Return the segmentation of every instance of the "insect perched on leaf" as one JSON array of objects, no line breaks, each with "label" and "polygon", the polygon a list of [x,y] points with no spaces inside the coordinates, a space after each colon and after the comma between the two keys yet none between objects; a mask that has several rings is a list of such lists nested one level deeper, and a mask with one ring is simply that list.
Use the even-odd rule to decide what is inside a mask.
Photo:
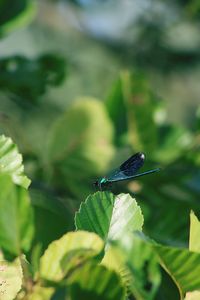
[{"label": "insect perched on leaf", "polygon": [[159,168],[158,168],[141,173],[138,174],[137,171],[142,167],[144,163],[145,157],[144,153],[140,152],[138,152],[130,157],[130,158],[120,165],[120,167],[116,169],[111,173],[107,176],[103,177],[93,183],[93,184],[101,190],[106,187],[115,182],[133,179],[142,176],[159,171],[161,169]]}]

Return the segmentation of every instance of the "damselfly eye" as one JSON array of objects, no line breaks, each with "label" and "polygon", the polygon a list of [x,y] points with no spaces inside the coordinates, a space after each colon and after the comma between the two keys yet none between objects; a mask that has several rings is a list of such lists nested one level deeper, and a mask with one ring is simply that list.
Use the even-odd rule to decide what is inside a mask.
[{"label": "damselfly eye", "polygon": [[96,187],[100,186],[99,185],[98,181],[94,181],[96,182],[93,182],[93,185]]}]

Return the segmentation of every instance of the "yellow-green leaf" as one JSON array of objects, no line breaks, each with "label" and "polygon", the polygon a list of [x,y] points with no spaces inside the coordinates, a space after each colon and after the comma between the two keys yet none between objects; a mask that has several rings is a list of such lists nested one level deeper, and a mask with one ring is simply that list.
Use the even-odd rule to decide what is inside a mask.
[{"label": "yellow-green leaf", "polygon": [[58,281],[62,279],[70,270],[75,268],[79,266],[79,264],[84,262],[89,259],[94,258],[103,250],[104,244],[103,242],[96,234],[82,231],[76,232],[70,232],[66,234],[58,240],[51,243],[41,258],[40,263],[40,275],[42,278],[54,281]]},{"label": "yellow-green leaf", "polygon": [[200,291],[195,291],[193,292],[188,292],[186,295],[185,300],[199,300],[200,298]]},{"label": "yellow-green leaf", "polygon": [[55,180],[57,184],[67,186],[71,191],[77,195],[82,196],[86,185],[84,181],[105,171],[114,153],[114,148],[112,144],[113,134],[113,130],[112,125],[108,117],[103,103],[94,99],[85,98],[74,103],[56,122],[50,132],[48,140],[47,148],[44,153],[46,161],[55,172],[56,169],[56,175]]},{"label": "yellow-green leaf", "polygon": [[[190,215],[190,230],[189,245],[189,249],[192,251],[196,252],[200,252],[200,223],[198,219],[195,215],[194,212],[191,212]],[[185,300],[199,300],[200,298],[200,291],[195,291],[191,292],[187,292],[186,296]]]},{"label": "yellow-green leaf", "polygon": [[189,245],[189,249],[192,251],[196,252],[200,252],[200,222],[193,212],[191,212],[190,215],[190,232]]},{"label": "yellow-green leaf", "polygon": [[33,290],[33,291],[29,296],[28,300],[50,300],[55,290],[53,287],[43,287],[36,285]]},{"label": "yellow-green leaf", "polygon": [[16,295],[20,291],[22,283],[22,277],[23,275],[21,266],[19,258],[15,259],[15,261],[11,262],[6,262],[8,261],[4,260],[3,256],[0,252],[0,299],[3,300],[11,300],[15,299]]}]

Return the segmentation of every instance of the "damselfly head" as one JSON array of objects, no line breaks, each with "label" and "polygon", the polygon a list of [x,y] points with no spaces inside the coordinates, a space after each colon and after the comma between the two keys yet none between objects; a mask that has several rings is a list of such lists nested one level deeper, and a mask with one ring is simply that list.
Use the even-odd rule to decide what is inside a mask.
[{"label": "damselfly head", "polygon": [[93,182],[93,186],[98,187],[99,187],[99,181],[97,180]]}]

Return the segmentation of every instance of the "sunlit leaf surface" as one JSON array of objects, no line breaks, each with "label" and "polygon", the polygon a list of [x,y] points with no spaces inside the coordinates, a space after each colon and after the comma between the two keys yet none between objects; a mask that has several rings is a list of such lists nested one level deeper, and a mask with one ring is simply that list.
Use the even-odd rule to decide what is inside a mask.
[{"label": "sunlit leaf surface", "polygon": [[[200,232],[200,223],[198,219],[192,211],[190,214],[190,232],[189,245],[189,249],[192,251],[200,253],[200,238],[199,240]],[[200,291],[195,291],[191,292],[187,292],[186,296],[185,300],[196,300],[200,299]]]},{"label": "sunlit leaf surface", "polygon": [[10,263],[11,262],[8,262],[4,259],[2,254],[0,252],[0,299],[3,300],[12,300],[14,299],[21,288],[22,282],[22,278],[23,276],[20,261],[18,258],[14,261]]},{"label": "sunlit leaf surface", "polygon": [[8,174],[12,176],[13,182],[26,188],[30,185],[30,181],[24,174],[24,167],[22,163],[22,156],[23,155],[19,154],[17,146],[13,143],[11,139],[6,137],[2,134],[0,137],[0,174]]},{"label": "sunlit leaf surface", "polygon": [[191,251],[198,252],[200,253],[200,222],[197,217],[192,211],[190,214],[190,231],[189,244],[189,248]]},{"label": "sunlit leaf surface", "polygon": [[107,240],[115,240],[119,238],[124,234],[128,232],[132,232],[135,230],[141,230],[143,223],[143,218],[140,207],[137,204],[136,200],[128,194],[121,194],[115,197],[112,193],[106,192],[98,192],[94,194],[89,196],[86,201],[82,203],[80,208],[75,217],[75,223],[77,229],[85,230],[97,233],[102,239]]}]

